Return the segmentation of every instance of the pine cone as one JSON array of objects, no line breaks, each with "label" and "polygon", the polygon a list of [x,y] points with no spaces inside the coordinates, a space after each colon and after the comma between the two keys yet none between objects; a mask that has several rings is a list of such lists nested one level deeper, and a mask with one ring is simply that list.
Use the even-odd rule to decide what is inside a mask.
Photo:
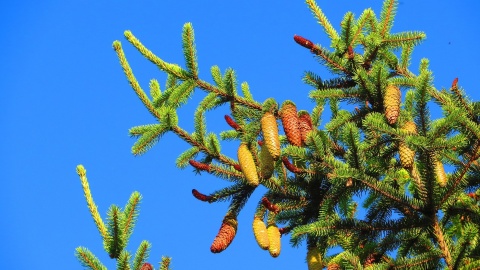
[{"label": "pine cone", "polygon": [[252,225],[255,238],[258,244],[262,249],[267,250],[269,247],[269,240],[266,226],[263,220],[255,215],[253,222],[253,225]]},{"label": "pine cone", "polygon": [[141,267],[141,269],[139,270],[152,270],[154,269],[152,265],[149,263],[144,263]]},{"label": "pine cone", "polygon": [[255,163],[253,159],[253,157],[250,151],[245,143],[242,143],[239,148],[237,153],[238,155],[238,160],[242,171],[246,178],[248,183],[253,186],[258,186],[259,182]]},{"label": "pine cone", "polygon": [[[408,147],[403,140],[399,144],[399,151],[400,161],[402,165],[402,167],[406,168],[410,168],[412,167],[414,162],[415,152]],[[416,134],[417,132],[416,126],[414,122],[410,121],[409,121],[405,123],[404,124],[402,128],[402,129],[410,134]]]},{"label": "pine cone", "polygon": [[319,270],[323,269],[322,259],[322,255],[320,251],[316,246],[315,248],[308,249],[307,256],[307,260],[308,270]]},{"label": "pine cone", "polygon": [[402,167],[407,168],[412,168],[414,162],[415,152],[416,151],[411,150],[402,140],[399,144],[399,151],[400,161],[402,165]]},{"label": "pine cone", "polygon": [[436,178],[438,183],[441,187],[445,187],[447,182],[447,176],[445,172],[444,167],[441,161],[439,160],[438,159],[435,163],[435,170]]},{"label": "pine cone", "polygon": [[299,125],[299,129],[300,129],[302,143],[305,144],[306,142],[308,133],[312,131],[313,127],[311,118],[307,111],[306,111],[303,110],[298,112]]},{"label": "pine cone", "polygon": [[330,263],[329,265],[328,263],[327,270],[339,270],[342,268],[336,263]]},{"label": "pine cone", "polygon": [[280,233],[277,226],[275,224],[271,224],[267,226],[267,231],[269,242],[269,252],[271,256],[275,258],[279,256],[281,249]]},{"label": "pine cone", "polygon": [[263,179],[268,179],[273,175],[274,169],[274,161],[265,143],[261,147],[259,156],[260,166],[260,174]]},{"label": "pine cone", "polygon": [[399,88],[393,85],[388,85],[384,95],[384,101],[385,115],[389,124],[393,124],[396,123],[400,111],[401,93]]},{"label": "pine cone", "polygon": [[235,217],[230,215],[227,215],[224,219],[218,233],[213,242],[210,248],[211,252],[214,253],[219,253],[226,249],[231,243],[233,240],[236,234],[237,228],[238,223]]},{"label": "pine cone", "polygon": [[267,148],[271,155],[274,160],[278,159],[280,152],[280,143],[279,139],[278,128],[275,116],[272,113],[268,112],[263,115],[261,122],[261,128],[263,133],[264,139],[264,144],[266,144]]},{"label": "pine cone", "polygon": [[283,103],[280,111],[280,115],[282,122],[284,131],[288,140],[292,145],[297,146],[301,146],[302,142],[301,132],[299,126],[299,118],[298,120],[296,105],[291,101],[288,100]]}]

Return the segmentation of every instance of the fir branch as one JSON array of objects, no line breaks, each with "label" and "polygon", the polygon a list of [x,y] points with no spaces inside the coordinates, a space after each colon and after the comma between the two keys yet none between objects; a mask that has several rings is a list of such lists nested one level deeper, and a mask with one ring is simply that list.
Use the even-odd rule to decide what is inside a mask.
[{"label": "fir branch", "polygon": [[383,37],[387,35],[387,34],[390,30],[392,28],[397,6],[398,5],[397,0],[385,0],[383,4],[382,11],[380,17],[380,23],[379,23],[381,28],[380,35]]},{"label": "fir branch", "polygon": [[415,31],[413,32],[403,32],[390,35],[383,39],[383,43],[385,43],[389,46],[395,47],[408,46],[414,47],[415,46],[419,44],[424,40],[426,39],[426,34],[422,32]]},{"label": "fir branch", "polygon": [[104,241],[108,238],[107,228],[106,227],[99,213],[96,205],[91,194],[89,184],[86,175],[86,169],[82,166],[84,165],[77,165],[76,171],[80,178],[87,203],[88,207],[96,225]]},{"label": "fir branch", "polygon": [[187,67],[189,72],[194,79],[198,79],[198,66],[194,41],[194,31],[192,26],[191,23],[186,23],[183,27],[182,37],[182,41],[184,56],[185,56],[186,64]]},{"label": "fir branch", "polygon": [[123,213],[124,217],[123,218],[124,220],[123,225],[124,225],[123,229],[123,233],[125,236],[126,241],[125,245],[127,244],[130,237],[132,233],[139,214],[139,205],[141,201],[142,197],[139,192],[135,191],[131,195],[124,209]]},{"label": "fir branch", "polygon": [[86,248],[82,247],[77,247],[75,251],[75,255],[77,258],[81,263],[83,267],[87,267],[92,270],[108,270],[93,253]]},{"label": "fir branch", "polygon": [[160,270],[170,270],[170,268],[171,258],[169,257],[162,256],[161,262],[160,265]]},{"label": "fir branch", "polygon": [[170,127],[164,124],[157,124],[159,125],[152,126],[150,130],[146,132],[136,141],[132,147],[132,150],[131,150],[134,155],[139,155],[143,154],[149,150],[154,144],[156,144],[163,134],[170,130]]},{"label": "fir branch", "polygon": [[106,240],[105,246],[109,254],[110,258],[118,258],[121,252],[126,244],[124,231],[121,229],[125,227],[123,222],[124,222],[120,208],[118,206],[112,205],[109,209],[107,215],[108,238]]},{"label": "fir branch", "polygon": [[249,101],[254,101],[253,97],[249,89],[249,86],[247,82],[242,82],[241,84],[241,88],[243,96]]},{"label": "fir branch", "polygon": [[112,44],[115,50],[120,61],[120,63],[129,82],[132,88],[151,114],[158,119],[160,116],[153,105],[153,104],[147,96],[144,91],[139,84],[133,73],[131,68],[127,61],[120,43],[119,41],[116,41]]},{"label": "fir branch", "polygon": [[[168,63],[159,58],[143,45],[131,32],[127,30],[124,34],[127,40],[146,58],[162,70],[168,73],[173,75],[177,78],[184,80],[191,78],[191,74],[181,68],[177,65]],[[119,41],[115,41],[114,44],[115,50],[121,50],[120,43]],[[123,50],[122,53],[123,55]]]},{"label": "fir branch", "polygon": [[335,40],[339,38],[338,34],[322,11],[318,6],[315,1],[316,0],[306,0],[306,2],[310,9],[312,13],[317,19],[319,24],[323,26],[325,31],[329,36],[331,40]]},{"label": "fir branch", "polygon": [[135,256],[133,262],[133,270],[140,270],[140,269],[144,262],[146,262],[149,256],[149,253],[151,248],[151,244],[147,241],[146,242],[145,240],[141,242],[135,254]]},{"label": "fir branch", "polygon": [[[117,260],[117,270],[130,270],[130,262],[131,256],[129,252],[124,250],[120,253],[120,254]],[[134,269],[136,269],[135,267]]]},{"label": "fir branch", "polygon": [[188,149],[181,154],[180,154],[176,160],[176,165],[177,167],[182,169],[186,167],[190,160],[192,159],[198,154],[199,150],[197,147],[190,147],[192,148]]},{"label": "fir branch", "polygon": [[330,70],[334,73],[342,73],[348,76],[352,76],[353,75],[350,71],[345,68],[346,64],[344,63],[345,61],[319,45],[315,45],[312,49],[311,51],[316,55],[320,62],[330,68]]},{"label": "fir branch", "polygon": [[[230,98],[227,94],[220,90],[220,88],[214,86],[202,80],[197,80],[196,82],[198,87],[208,92],[213,92],[218,95],[216,96],[223,97],[228,99]],[[260,112],[262,108],[261,106],[258,102],[249,100],[249,99],[238,96],[234,96],[232,100],[234,102],[245,106],[253,109],[260,110]]]},{"label": "fir branch", "polygon": [[375,14],[370,8],[365,10],[364,11],[359,17],[357,21],[356,30],[351,41],[348,45],[354,47],[358,39],[362,36],[362,32],[364,28],[368,25],[369,22],[370,26],[370,30],[374,30],[374,26],[378,23],[375,20]]},{"label": "fir branch", "polygon": [[160,89],[160,86],[157,80],[153,79],[152,79],[149,84],[150,91],[150,95],[152,98],[152,102],[155,108],[159,105],[157,105],[157,100],[162,97],[162,93]]}]

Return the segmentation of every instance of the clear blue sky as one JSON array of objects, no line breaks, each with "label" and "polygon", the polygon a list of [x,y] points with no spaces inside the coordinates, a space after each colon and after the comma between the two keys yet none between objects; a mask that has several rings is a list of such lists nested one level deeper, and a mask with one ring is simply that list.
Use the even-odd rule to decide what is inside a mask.
[{"label": "clear blue sky", "polygon": [[[311,88],[300,82],[304,70],[312,70],[325,77],[329,76],[310,54],[293,41],[293,35],[298,34],[328,47],[327,38],[303,1],[7,1],[0,8],[1,43],[0,117],[2,137],[0,164],[3,202],[0,206],[0,269],[83,269],[73,254],[77,246],[89,247],[109,269],[115,269],[114,263],[103,250],[101,239],[90,216],[75,169],[77,163],[85,166],[94,198],[104,218],[110,203],[123,206],[134,189],[144,196],[138,223],[128,249],[133,253],[144,238],[153,244],[149,261],[157,267],[162,255],[171,256],[173,269],[305,269],[305,247],[290,248],[288,236],[282,239],[283,251],[276,260],[256,245],[251,228],[254,209],[264,190],[258,189],[240,215],[237,237],[231,246],[221,254],[211,254],[209,248],[229,204],[223,203],[208,204],[197,201],[190,193],[193,187],[207,194],[228,184],[207,174],[195,175],[190,168],[178,170],[173,162],[188,145],[170,134],[163,137],[159,144],[142,157],[135,157],[129,152],[135,140],[128,136],[128,128],[155,122],[129,87],[111,45],[115,39],[121,40],[134,72],[142,85],[147,90],[149,79],[156,78],[163,84],[165,76],[139,54],[123,39],[123,31],[129,29],[148,47],[163,59],[183,65],[181,31],[184,23],[192,22],[195,32],[201,78],[211,82],[209,68],[216,64],[223,70],[229,67],[236,69],[239,82],[248,81],[255,99],[262,101],[272,96],[279,100],[292,99],[300,109],[311,110],[312,104],[306,95]],[[415,50],[412,70],[416,72],[420,57],[430,58],[437,88],[449,87],[454,77],[459,77],[459,83],[473,99],[478,100],[478,64],[480,60],[478,30],[475,19],[480,5],[477,1],[424,1],[400,0],[394,31],[420,30],[426,32],[427,40]],[[317,0],[337,30],[344,13],[351,10],[358,16],[364,8],[372,7],[379,15],[382,0],[334,1]],[[204,94],[199,91],[180,115],[180,124],[191,132],[195,104]],[[228,108],[221,108],[218,113],[207,114],[209,130],[217,132],[229,128],[222,119]],[[221,143],[226,153],[234,157],[238,142]]]}]

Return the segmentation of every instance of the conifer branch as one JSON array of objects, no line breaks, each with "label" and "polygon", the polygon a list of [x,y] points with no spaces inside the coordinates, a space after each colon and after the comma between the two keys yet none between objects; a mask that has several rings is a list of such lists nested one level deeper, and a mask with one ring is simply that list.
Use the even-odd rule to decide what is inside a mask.
[{"label": "conifer branch", "polygon": [[160,265],[160,270],[170,270],[170,266],[171,258],[169,257],[162,257],[162,259]]},{"label": "conifer branch", "polygon": [[315,1],[316,0],[306,0],[306,2],[314,16],[316,17],[319,23],[319,24],[323,26],[325,31],[329,36],[331,40],[335,40],[339,38],[338,34],[322,11],[318,6]]},{"label": "conifer branch", "polygon": [[382,28],[380,34],[383,38],[391,28],[393,24],[393,19],[395,15],[397,0],[385,0],[382,8],[381,17],[380,15],[381,20],[380,23]]},{"label": "conifer branch", "polygon": [[82,247],[78,247],[75,252],[75,256],[79,259],[82,265],[82,266],[87,267],[92,270],[107,270],[107,269],[93,254],[93,253],[86,248]]},{"label": "conifer branch", "polygon": [[79,175],[82,185],[84,193],[84,195],[86,199],[88,207],[96,225],[101,235],[104,240],[105,241],[108,237],[107,229],[99,213],[96,205],[91,194],[88,181],[86,175],[86,169],[82,166],[84,165],[78,165],[76,169],[78,175]]},{"label": "conifer branch", "polygon": [[115,50],[120,61],[120,63],[129,82],[132,88],[151,114],[158,119],[161,117],[155,109],[152,103],[143,90],[135,77],[131,68],[127,61],[120,43],[119,41],[116,41],[112,44]]},{"label": "conifer branch", "polygon": [[147,241],[143,240],[140,244],[135,254],[134,260],[133,263],[133,270],[141,270],[141,266],[146,262],[149,256],[148,257],[151,248],[151,244]]}]

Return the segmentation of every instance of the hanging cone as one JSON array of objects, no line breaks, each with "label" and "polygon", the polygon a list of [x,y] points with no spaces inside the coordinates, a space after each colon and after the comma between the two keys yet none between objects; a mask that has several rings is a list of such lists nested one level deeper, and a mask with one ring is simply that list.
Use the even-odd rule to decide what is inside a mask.
[{"label": "hanging cone", "polygon": [[412,168],[414,162],[415,152],[416,151],[411,150],[402,140],[399,144],[399,151],[400,161],[402,165],[402,167],[407,168]]},{"label": "hanging cone", "polygon": [[435,170],[436,178],[438,183],[441,187],[445,187],[447,182],[447,176],[445,172],[444,167],[441,161],[439,160],[438,159],[435,163]]},{"label": "hanging cone", "polygon": [[307,260],[308,270],[319,270],[323,269],[322,259],[322,255],[320,251],[316,246],[315,248],[308,249],[307,256]]},{"label": "hanging cone", "polygon": [[393,124],[396,123],[400,110],[401,94],[400,89],[396,86],[392,85],[388,85],[384,95],[384,101],[385,115],[389,124]]},{"label": "hanging cone", "polygon": [[281,249],[280,233],[277,226],[274,224],[269,224],[267,228],[268,237],[269,243],[269,252],[271,256],[275,258],[279,256]]},{"label": "hanging cone", "polygon": [[255,163],[253,159],[253,157],[246,144],[242,143],[239,148],[237,153],[238,155],[238,160],[242,171],[245,176],[248,183],[253,186],[258,186],[259,182]]},{"label": "hanging cone", "polygon": [[[400,161],[402,165],[402,167],[407,168],[412,168],[414,162],[415,152],[408,147],[404,141],[400,141],[399,146],[399,151]],[[402,128],[402,129],[410,134],[416,134],[417,132],[416,126],[414,122],[410,121],[409,121],[405,123],[404,124]]]},{"label": "hanging cone", "polygon": [[261,146],[259,157],[260,165],[260,174],[263,179],[268,179],[273,175],[274,169],[274,161],[265,143]]},{"label": "hanging cone", "polygon": [[297,146],[301,146],[302,142],[300,129],[299,126],[299,118],[298,120],[296,105],[291,101],[288,100],[283,103],[280,111],[280,115],[282,122],[284,131],[288,140],[292,145]]},{"label": "hanging cone", "polygon": [[213,253],[217,253],[221,252],[227,248],[230,245],[234,238],[236,234],[237,228],[238,223],[235,217],[230,215],[226,215],[224,219],[218,233],[213,242],[210,248],[211,252]]},{"label": "hanging cone", "polygon": [[329,264],[328,263],[327,270],[340,270],[341,268],[339,264],[338,266],[338,264],[334,262]]},{"label": "hanging cone", "polygon": [[266,226],[264,222],[260,217],[255,216],[253,221],[253,225],[252,225],[255,238],[258,244],[262,249],[267,250],[269,247],[269,240]]},{"label": "hanging cone", "polygon": [[261,128],[263,133],[264,139],[264,144],[266,144],[267,148],[271,155],[274,160],[278,159],[280,152],[280,143],[279,139],[278,128],[275,116],[272,113],[268,112],[263,115],[261,122]]},{"label": "hanging cone", "polygon": [[300,131],[301,135],[301,139],[303,144],[306,142],[308,133],[312,131],[313,127],[311,118],[307,111],[302,110],[298,112],[299,126]]}]

